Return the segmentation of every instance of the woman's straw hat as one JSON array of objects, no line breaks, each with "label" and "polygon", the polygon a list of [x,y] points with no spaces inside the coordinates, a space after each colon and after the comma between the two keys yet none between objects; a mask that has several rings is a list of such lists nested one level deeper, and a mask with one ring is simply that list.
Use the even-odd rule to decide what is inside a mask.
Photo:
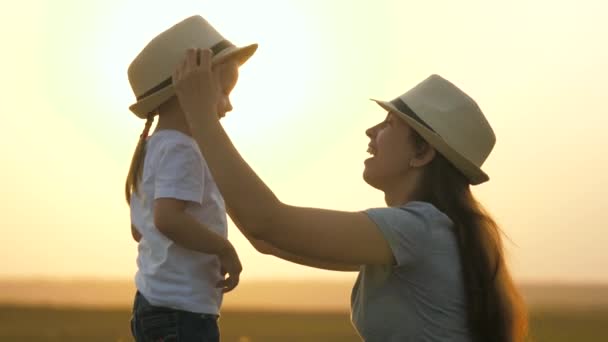
[{"label": "woman's straw hat", "polygon": [[473,185],[483,183],[489,179],[488,175],[480,168],[492,150],[496,140],[494,132],[476,102],[460,89],[440,76],[432,75],[404,94],[389,102],[385,101],[373,100],[385,109],[398,115],[440,153],[468,178],[469,182]]}]

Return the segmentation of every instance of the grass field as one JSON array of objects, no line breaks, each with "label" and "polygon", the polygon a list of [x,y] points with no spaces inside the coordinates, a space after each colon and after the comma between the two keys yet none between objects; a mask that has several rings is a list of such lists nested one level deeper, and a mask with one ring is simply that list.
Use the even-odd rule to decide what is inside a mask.
[{"label": "grass field", "polygon": [[[40,341],[67,342],[83,342],[132,341],[128,325],[130,314],[128,310],[109,310],[59,309],[36,307],[2,306],[0,310],[0,341],[15,341],[36,342]],[[223,341],[250,342],[333,342],[360,341],[350,324],[348,313],[239,312],[235,311],[226,311],[220,321]],[[531,329],[535,342],[603,342],[608,341],[608,308],[604,309],[579,309],[572,311],[548,311],[532,312]]]}]

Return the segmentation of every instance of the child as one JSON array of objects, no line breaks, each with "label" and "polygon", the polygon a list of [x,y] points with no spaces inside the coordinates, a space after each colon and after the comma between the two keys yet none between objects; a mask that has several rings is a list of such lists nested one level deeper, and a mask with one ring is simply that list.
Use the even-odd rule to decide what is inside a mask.
[{"label": "child", "polygon": [[[138,243],[137,272],[135,278],[137,290],[134,303],[131,329],[136,341],[219,341],[218,317],[223,293],[231,290],[238,284],[241,265],[235,250],[227,238],[226,208],[223,200],[196,142],[192,139],[190,130],[172,85],[172,72],[187,50],[193,48],[204,48],[213,50],[214,75],[221,91],[217,105],[218,116],[222,117],[232,109],[229,96],[238,79],[238,68],[257,50],[257,43],[239,48],[223,38],[209,23],[199,16],[193,16],[166,30],[151,41],[132,62],[128,71],[129,81],[138,101],[129,108],[140,118],[147,119],[133,157],[126,183],[126,196],[130,209],[132,236]],[[155,130],[149,138],[148,133],[156,114],[160,117]]]}]

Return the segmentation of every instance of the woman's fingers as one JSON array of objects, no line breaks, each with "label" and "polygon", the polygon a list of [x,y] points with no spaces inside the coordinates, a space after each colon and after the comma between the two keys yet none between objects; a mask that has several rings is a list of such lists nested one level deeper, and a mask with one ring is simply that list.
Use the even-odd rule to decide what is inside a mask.
[{"label": "woman's fingers", "polygon": [[176,66],[172,75],[174,83],[185,77],[191,73],[196,70],[205,71],[211,72],[212,66],[212,61],[213,55],[210,49],[205,49],[189,48],[181,62]]},{"label": "woman's fingers", "polygon": [[189,48],[186,53],[185,64],[186,71],[185,69],[185,71],[189,73],[197,68],[197,57],[199,50],[200,49],[193,48]]},{"label": "woman's fingers", "polygon": [[[200,49],[190,48],[185,53],[184,57],[176,67],[172,76],[176,94],[178,97],[180,105],[189,120],[194,119],[189,115],[194,115],[201,117],[217,119],[217,105],[219,97],[219,87],[218,82],[211,68],[212,51],[205,49]],[[193,124],[190,120],[188,124]]]},{"label": "woman's fingers", "polygon": [[172,84],[175,86],[177,82],[178,82],[180,78],[180,74],[181,64],[178,64],[175,68],[172,74]]},{"label": "woman's fingers", "polygon": [[212,65],[212,54],[211,50],[208,49],[204,49],[200,51],[200,63],[199,65],[203,70],[207,71],[211,71]]}]

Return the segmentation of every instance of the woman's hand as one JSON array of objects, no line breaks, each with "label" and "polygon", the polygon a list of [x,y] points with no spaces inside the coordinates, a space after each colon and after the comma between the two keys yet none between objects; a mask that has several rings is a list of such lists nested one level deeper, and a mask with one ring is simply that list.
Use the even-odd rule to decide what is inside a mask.
[{"label": "woman's hand", "polygon": [[217,103],[220,96],[220,88],[216,78],[212,69],[212,52],[208,49],[196,49],[192,48],[187,50],[186,54],[182,62],[178,64],[172,76],[173,80],[173,84],[181,106],[191,127],[205,122],[205,120],[217,120]]}]

